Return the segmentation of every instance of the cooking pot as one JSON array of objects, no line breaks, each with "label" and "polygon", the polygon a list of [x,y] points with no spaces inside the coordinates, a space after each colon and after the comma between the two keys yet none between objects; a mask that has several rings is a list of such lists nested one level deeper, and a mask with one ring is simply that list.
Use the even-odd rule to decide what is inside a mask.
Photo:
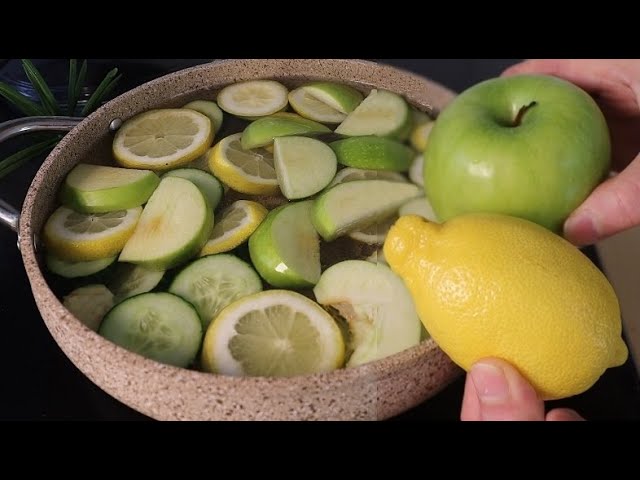
[{"label": "cooking pot", "polygon": [[135,88],[110,101],[85,119],[66,117],[35,117],[11,121],[0,125],[0,141],[18,134],[39,131],[69,131],[41,165],[28,191],[21,212],[0,200],[0,221],[18,232],[18,243],[36,304],[51,335],[68,358],[93,382],[109,394],[137,411],[160,420],[380,420],[399,414],[423,402],[437,393],[458,376],[461,372],[430,338],[417,346],[383,359],[353,368],[347,368],[328,373],[287,378],[231,377],[178,368],[155,362],[117,346],[86,327],[64,307],[47,282],[38,245],[38,235],[48,217],[57,205],[57,191],[66,174],[79,162],[112,164],[111,147],[113,131],[124,121],[141,112],[155,108],[174,108],[196,99],[213,99],[220,88],[233,82],[263,78],[275,79],[292,88],[306,81],[319,80],[335,81],[351,85],[366,93],[373,88],[390,90],[400,94],[419,109],[437,114],[455,95],[450,90],[425,78],[388,66],[360,60],[273,60],[260,59],[218,61],[172,73]]}]

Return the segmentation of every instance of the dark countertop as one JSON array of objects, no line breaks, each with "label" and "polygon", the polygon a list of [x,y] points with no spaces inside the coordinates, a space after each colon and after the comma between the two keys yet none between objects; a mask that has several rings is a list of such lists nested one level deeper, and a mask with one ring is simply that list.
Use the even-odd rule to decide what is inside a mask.
[{"label": "dark countertop", "polygon": [[[141,420],[148,419],[116,401],[88,380],[65,356],[49,334],[36,307],[18,250],[14,233],[0,226],[0,319],[6,326],[0,338],[0,360],[3,392],[0,396],[0,419],[18,419]],[[625,365],[607,371],[594,387],[584,394],[548,405],[575,408],[589,419],[640,419],[640,386],[637,373],[630,359]],[[460,91],[480,81],[497,75],[516,60],[440,60],[404,59],[400,60],[378,60],[415,71],[443,84],[456,91]],[[206,59],[176,60],[115,59],[95,61],[95,69],[105,71],[111,66],[118,65],[124,75],[120,90],[127,89],[164,73],[207,61]],[[416,408],[400,416],[397,420],[458,420],[464,379],[460,378],[439,394]],[[25,166],[0,182],[0,198],[20,206],[30,181],[42,160]],[[21,141],[14,141],[0,147],[0,158],[7,156]],[[15,116],[0,99],[0,122]],[[592,248],[585,252],[598,265],[596,253]]]}]

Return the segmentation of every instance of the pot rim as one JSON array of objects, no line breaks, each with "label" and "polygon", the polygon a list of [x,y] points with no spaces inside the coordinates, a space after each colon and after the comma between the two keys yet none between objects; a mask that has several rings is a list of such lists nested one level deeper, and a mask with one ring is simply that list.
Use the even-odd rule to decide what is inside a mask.
[{"label": "pot rim", "polygon": [[[338,369],[334,371],[286,378],[266,377],[236,377],[180,368],[160,363],[129,351],[110,342],[81,323],[66,309],[47,284],[37,259],[34,242],[24,240],[34,238],[34,226],[32,222],[32,214],[36,200],[42,194],[43,186],[55,175],[62,177],[53,168],[59,154],[79,140],[98,119],[103,117],[116,107],[131,102],[144,104],[144,93],[172,79],[199,74],[213,68],[233,66],[240,62],[254,62],[258,68],[260,63],[268,61],[263,59],[251,60],[228,59],[215,61],[170,73],[145,83],[114,98],[83,120],[66,135],[48,156],[36,174],[29,188],[23,205],[19,228],[20,248],[23,259],[26,269],[30,284],[40,310],[43,303],[56,312],[57,320],[64,323],[65,328],[85,337],[93,343],[128,362],[135,362],[143,365],[145,369],[162,376],[187,375],[195,381],[225,385],[229,387],[251,384],[257,388],[268,388],[286,389],[291,387],[292,381],[319,383],[335,386],[346,386],[373,378],[382,379],[408,368],[417,357],[431,354],[439,350],[433,339],[429,339],[411,348],[387,357],[355,367]],[[418,82],[420,88],[433,92],[433,97],[439,99],[434,105],[438,110],[454,97],[455,93],[442,85],[402,69],[365,60],[340,59],[324,61],[337,62],[346,68],[359,64],[377,75],[400,76],[413,82]],[[428,106],[414,97],[401,93],[411,104],[424,108]],[[352,83],[361,87],[382,88],[359,80]],[[230,84],[234,78],[220,80]],[[317,62],[322,60],[299,60],[303,62]],[[282,78],[295,78],[299,75],[286,76]],[[192,92],[180,91],[179,96]],[[196,87],[193,92],[205,90]],[[84,374],[93,380],[89,374],[83,370]]]}]

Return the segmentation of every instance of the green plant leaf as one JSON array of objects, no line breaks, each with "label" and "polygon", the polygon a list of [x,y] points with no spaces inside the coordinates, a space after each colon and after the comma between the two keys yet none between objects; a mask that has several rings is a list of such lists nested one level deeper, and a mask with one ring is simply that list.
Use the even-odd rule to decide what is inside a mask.
[{"label": "green plant leaf", "polygon": [[40,98],[42,106],[45,112],[50,115],[59,115],[59,107],[49,87],[40,73],[32,62],[27,59],[22,59],[23,68],[28,78],[36,90]]},{"label": "green plant leaf", "polygon": [[24,114],[28,116],[41,116],[46,114],[42,107],[38,104],[30,100],[19,92],[14,88],[4,82],[0,82],[0,95],[12,104]]},{"label": "green plant leaf", "polygon": [[57,134],[55,137],[39,142],[19,151],[0,161],[0,179],[7,175],[27,162],[37,157],[51,148],[59,142],[62,137]]},{"label": "green plant leaf", "polygon": [[104,97],[112,90],[120,79],[122,75],[117,75],[118,69],[114,68],[109,72],[107,74],[95,91],[91,96],[87,102],[81,113],[81,116],[85,116],[95,110]]}]

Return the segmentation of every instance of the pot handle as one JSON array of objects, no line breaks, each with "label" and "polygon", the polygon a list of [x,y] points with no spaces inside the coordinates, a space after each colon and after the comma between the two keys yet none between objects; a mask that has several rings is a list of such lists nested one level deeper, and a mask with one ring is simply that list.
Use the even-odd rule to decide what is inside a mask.
[{"label": "pot handle", "polygon": [[[59,116],[53,117],[28,117],[10,120],[0,124],[0,143],[13,137],[24,134],[38,132],[68,132],[78,124],[83,118]],[[17,232],[19,220],[19,211],[14,207],[0,199],[0,223],[5,225]]]}]

